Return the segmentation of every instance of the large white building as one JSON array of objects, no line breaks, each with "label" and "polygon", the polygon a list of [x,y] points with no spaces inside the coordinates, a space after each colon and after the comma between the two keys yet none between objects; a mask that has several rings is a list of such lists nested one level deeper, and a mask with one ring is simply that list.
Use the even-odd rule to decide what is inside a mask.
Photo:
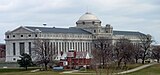
[{"label": "large white building", "polygon": [[108,37],[113,39],[113,44],[114,42],[114,40],[117,39],[124,37],[129,39],[132,40],[133,43],[135,43],[139,40],[138,37],[140,35],[144,35],[144,34],[139,32],[125,31],[114,31],[112,26],[108,24],[107,24],[103,27],[101,24],[101,22],[96,16],[92,14],[87,12],[79,18],[80,19],[76,22],[76,26],[75,27],[65,28],[47,27],[38,27],[22,26],[11,31],[7,31],[5,34],[6,48],[6,62],[16,62],[20,55],[20,54],[25,53],[31,54],[32,52],[33,46],[34,48],[33,43],[36,38],[47,39],[49,39],[52,44],[52,46],[56,46],[59,54],[60,54],[61,51],[68,52],[68,50],[73,49],[77,50],[78,51],[85,51],[90,53],[93,47],[92,46],[93,39],[97,38],[98,37],[104,37],[108,38]]}]

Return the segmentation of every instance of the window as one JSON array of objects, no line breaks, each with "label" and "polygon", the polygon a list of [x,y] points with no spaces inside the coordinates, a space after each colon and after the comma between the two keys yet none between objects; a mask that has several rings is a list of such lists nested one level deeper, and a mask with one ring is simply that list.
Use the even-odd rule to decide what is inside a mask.
[{"label": "window", "polygon": [[59,47],[60,51],[62,51],[61,48],[61,42],[59,42]]},{"label": "window", "polygon": [[20,42],[22,43],[19,43],[20,50],[20,54],[23,54],[25,51],[25,46],[24,42]]},{"label": "window", "polygon": [[96,33],[96,30],[94,30],[94,33]]},{"label": "window", "polygon": [[95,21],[93,21],[92,24],[95,24]]},{"label": "window", "polygon": [[72,43],[70,41],[70,50],[72,47]]},{"label": "window", "polygon": [[15,37],[15,35],[12,36]]},{"label": "window", "polygon": [[23,35],[20,36],[23,37]]},{"label": "window", "polygon": [[14,42],[13,45],[13,55],[16,55],[16,47]]},{"label": "window", "polygon": [[35,34],[35,37],[37,37],[37,34]]},{"label": "window", "polygon": [[29,44],[29,53],[31,56],[31,42],[27,43]]},{"label": "window", "polygon": [[28,35],[28,37],[31,37],[31,35]]},{"label": "window", "polygon": [[58,35],[55,36],[58,37]]},{"label": "window", "polygon": [[17,58],[13,58],[14,62],[16,59]]},{"label": "window", "polygon": [[108,33],[108,31],[105,32]]},{"label": "window", "polygon": [[9,38],[9,35],[6,37]]},{"label": "window", "polygon": [[85,22],[81,22],[83,23],[84,26],[85,24]]}]

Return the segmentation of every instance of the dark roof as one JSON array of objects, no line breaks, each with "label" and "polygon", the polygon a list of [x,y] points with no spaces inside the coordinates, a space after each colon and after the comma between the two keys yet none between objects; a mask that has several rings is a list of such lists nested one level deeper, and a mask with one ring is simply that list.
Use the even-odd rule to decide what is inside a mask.
[{"label": "dark roof", "polygon": [[[78,34],[93,34],[89,32],[82,29],[73,27],[67,28],[62,28],[48,27],[36,27],[24,26],[27,28],[34,31],[37,29],[38,29],[42,32],[47,33],[65,33]],[[113,35],[146,35],[144,34],[139,32],[129,31],[113,31]]]},{"label": "dark roof", "polygon": [[138,32],[134,31],[136,32],[132,31],[113,31],[113,35],[144,35],[145,37],[145,34]]},{"label": "dark roof", "polygon": [[69,28],[62,28],[48,27],[33,27],[25,26],[25,27],[34,31],[37,29],[38,29],[42,32],[47,33],[65,33],[78,34],[91,34],[91,33],[82,29],[73,27]]}]

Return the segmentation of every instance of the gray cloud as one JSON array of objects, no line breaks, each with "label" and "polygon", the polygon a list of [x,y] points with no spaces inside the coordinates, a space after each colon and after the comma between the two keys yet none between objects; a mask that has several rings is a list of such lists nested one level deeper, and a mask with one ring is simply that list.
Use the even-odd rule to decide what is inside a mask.
[{"label": "gray cloud", "polygon": [[[24,0],[0,0],[0,28],[1,30],[0,35],[4,35],[4,34],[7,30],[11,30],[19,26],[24,25],[29,25],[42,26],[43,23],[47,23],[49,25],[47,26],[64,27],[68,27],[75,26],[75,22],[77,21],[79,17],[87,11],[87,7],[88,7],[88,11],[92,12],[94,14],[101,20],[102,20],[103,24],[104,25],[108,23],[112,25],[113,25],[114,29],[119,30],[130,30],[139,31],[153,35],[158,42],[160,43],[160,39],[159,41],[160,36],[160,32],[158,28],[160,28],[160,4],[159,6],[160,0]],[[4,36],[0,36],[0,42],[4,42]]]}]

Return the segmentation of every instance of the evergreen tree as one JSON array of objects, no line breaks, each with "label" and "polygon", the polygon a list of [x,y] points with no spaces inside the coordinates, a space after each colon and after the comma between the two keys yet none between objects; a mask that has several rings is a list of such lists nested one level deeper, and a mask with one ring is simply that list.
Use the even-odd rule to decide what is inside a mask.
[{"label": "evergreen tree", "polygon": [[20,67],[24,67],[27,71],[27,67],[31,66],[32,64],[32,60],[29,54],[25,53],[21,54],[20,58],[22,59],[18,60],[17,61],[20,66]]}]

